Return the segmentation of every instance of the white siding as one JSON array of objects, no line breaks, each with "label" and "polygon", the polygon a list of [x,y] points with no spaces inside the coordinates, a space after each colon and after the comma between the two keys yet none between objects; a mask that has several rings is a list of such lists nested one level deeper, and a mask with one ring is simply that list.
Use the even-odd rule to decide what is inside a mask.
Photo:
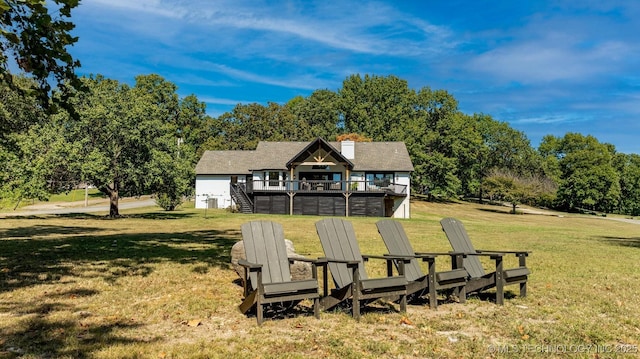
[{"label": "white siding", "polygon": [[406,190],[407,197],[397,198],[394,203],[394,211],[393,218],[410,218],[410,173],[405,173],[395,172],[395,184],[407,185]]},{"label": "white siding", "polygon": [[228,208],[231,204],[230,186],[231,176],[227,175],[196,175],[196,197],[195,208],[206,209],[206,202],[208,198],[215,198],[217,201],[218,208]]}]

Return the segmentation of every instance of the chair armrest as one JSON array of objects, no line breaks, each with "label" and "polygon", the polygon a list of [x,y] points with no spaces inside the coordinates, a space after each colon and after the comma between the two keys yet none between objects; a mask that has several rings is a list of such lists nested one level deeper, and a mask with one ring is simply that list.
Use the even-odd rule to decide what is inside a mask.
[{"label": "chair armrest", "polygon": [[397,255],[385,254],[381,256],[377,255],[363,255],[363,259],[366,258],[380,259],[387,260],[401,260],[405,262],[406,263],[410,262],[414,257],[414,256]]},{"label": "chair armrest", "polygon": [[[288,257],[289,262],[298,261],[302,262],[306,262],[314,264],[319,264],[321,261],[321,259],[316,259],[300,257]],[[326,262],[326,259],[323,261]]]},{"label": "chair armrest", "polygon": [[463,255],[468,256],[482,256],[494,258],[495,257],[502,257],[506,255],[506,253],[502,252],[477,252],[475,253],[466,253]]},{"label": "chair armrest", "polygon": [[343,263],[348,265],[346,266],[352,266],[356,265],[357,266],[360,262],[356,260],[343,260],[331,258],[323,257],[324,258],[319,258],[318,261],[322,262],[326,262]]},{"label": "chair armrest", "polygon": [[314,261],[316,261],[316,264],[322,265],[326,265],[328,262],[327,258],[323,257],[319,258],[318,258]]},{"label": "chair armrest", "polygon": [[457,252],[452,251],[448,252],[416,252],[415,255],[420,256],[434,256],[432,257],[441,256],[455,256],[460,255],[464,257],[465,257],[470,253],[461,252]]},{"label": "chair armrest", "polygon": [[243,288],[245,299],[249,294],[251,290],[251,286],[249,283],[249,272],[257,272],[257,283],[253,283],[257,285],[256,289],[259,291],[263,291],[262,280],[262,269],[263,265],[250,262],[244,259],[239,259],[237,264],[244,268]]},{"label": "chair armrest", "polygon": [[532,252],[530,251],[507,251],[489,250],[476,250],[477,253],[486,253],[490,254],[494,253],[509,254],[514,254],[517,256],[527,256]]},{"label": "chair armrest", "polygon": [[250,262],[246,261],[248,260],[241,259],[239,260],[238,261],[238,265],[249,269],[252,271],[261,269],[263,265]]}]

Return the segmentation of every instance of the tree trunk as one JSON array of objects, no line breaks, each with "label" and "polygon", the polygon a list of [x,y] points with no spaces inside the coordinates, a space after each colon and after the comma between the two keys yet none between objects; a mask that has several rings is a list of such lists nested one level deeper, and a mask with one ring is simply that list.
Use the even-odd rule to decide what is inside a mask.
[{"label": "tree trunk", "polygon": [[512,203],[512,208],[513,208],[512,210],[512,214],[516,214],[516,209],[517,205],[516,203]]},{"label": "tree trunk", "polygon": [[119,210],[118,205],[119,197],[117,188],[109,192],[110,201],[110,205],[109,216],[112,218],[119,217]]}]

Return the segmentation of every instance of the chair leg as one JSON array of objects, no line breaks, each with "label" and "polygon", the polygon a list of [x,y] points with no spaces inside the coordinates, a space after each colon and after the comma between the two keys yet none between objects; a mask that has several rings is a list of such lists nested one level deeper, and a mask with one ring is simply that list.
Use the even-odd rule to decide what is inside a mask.
[{"label": "chair leg", "polygon": [[437,294],[436,287],[435,283],[430,283],[429,288],[429,305],[431,309],[437,309]]},{"label": "chair leg", "polygon": [[431,309],[437,309],[437,303],[436,280],[436,273],[435,260],[430,260],[428,264],[429,268],[428,280],[429,300],[429,304]]},{"label": "chair leg", "polygon": [[354,318],[354,319],[359,320],[360,318],[360,301],[354,299],[353,303],[352,314]]},{"label": "chair leg", "polygon": [[503,263],[502,256],[496,258],[496,270],[495,274],[496,294],[496,304],[500,305],[504,305],[504,282]]},{"label": "chair leg", "polygon": [[256,312],[257,320],[257,324],[260,325],[263,323],[264,319],[264,305],[260,302],[259,301],[256,305]]},{"label": "chair leg", "polygon": [[459,289],[456,290],[460,303],[464,304],[465,302],[466,304],[466,284],[463,286],[457,288]]},{"label": "chair leg", "polygon": [[520,296],[522,297],[526,297],[527,291],[527,284],[525,281],[524,283],[520,283]]},{"label": "chair leg", "polygon": [[407,298],[406,291],[405,293],[401,295],[400,300],[400,310],[403,314],[404,313],[406,312],[407,304]]},{"label": "chair leg", "polygon": [[319,319],[320,315],[319,316],[320,308],[320,302],[319,298],[315,298],[314,301],[313,309],[314,311],[314,317],[317,319]]}]

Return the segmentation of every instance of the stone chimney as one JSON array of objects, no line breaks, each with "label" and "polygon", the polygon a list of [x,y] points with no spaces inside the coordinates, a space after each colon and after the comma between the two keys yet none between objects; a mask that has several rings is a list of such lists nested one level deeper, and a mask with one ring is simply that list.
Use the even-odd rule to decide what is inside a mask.
[{"label": "stone chimney", "polygon": [[348,140],[346,141],[342,141],[341,144],[341,152],[344,157],[350,160],[355,158],[355,142],[353,141]]}]

